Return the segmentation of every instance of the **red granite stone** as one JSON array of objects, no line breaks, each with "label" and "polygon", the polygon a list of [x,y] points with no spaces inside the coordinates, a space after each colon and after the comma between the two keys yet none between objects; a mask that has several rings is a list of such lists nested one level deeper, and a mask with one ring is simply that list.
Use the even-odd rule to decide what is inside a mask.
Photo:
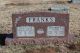
[{"label": "red granite stone", "polygon": [[[68,40],[69,35],[68,37],[69,25],[69,14],[54,13],[50,12],[31,12],[29,13],[17,14],[13,14],[12,16],[13,26],[12,30],[13,28],[13,34],[14,38],[12,39],[6,39],[6,43],[7,45],[11,43],[12,44],[16,44],[14,45],[19,44],[28,44],[26,45],[32,44],[36,44],[40,45],[38,44],[43,45],[49,44],[60,43],[61,44],[67,42]],[[17,29],[15,28],[19,27],[22,26],[33,26],[35,29],[34,33],[35,31],[35,37],[26,37],[28,36],[18,37],[17,34]],[[50,26],[61,26],[65,27],[65,29],[64,36],[47,36],[47,27]],[[26,18],[28,17],[54,17],[55,18],[55,22],[44,22],[46,23],[42,22],[36,23],[35,22],[31,23],[26,22]],[[37,34],[37,32],[38,29],[40,29],[38,32]],[[15,20],[18,19],[17,21]],[[40,34],[38,34],[39,33],[40,31]]]}]

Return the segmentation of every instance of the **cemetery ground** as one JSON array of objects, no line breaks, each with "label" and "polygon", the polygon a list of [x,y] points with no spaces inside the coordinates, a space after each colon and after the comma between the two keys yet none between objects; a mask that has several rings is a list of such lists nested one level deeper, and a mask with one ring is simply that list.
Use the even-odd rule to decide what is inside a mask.
[{"label": "cemetery ground", "polygon": [[75,37],[76,38],[74,42],[65,44],[61,44],[60,46],[60,44],[56,44],[44,45],[11,45],[5,46],[7,45],[3,46],[0,46],[0,53],[80,53],[80,35]]},{"label": "cemetery ground", "polygon": [[14,45],[4,46],[0,46],[0,53],[80,53],[80,45],[78,46],[77,46],[73,44],[74,45],[63,46],[65,45]]},{"label": "cemetery ground", "polygon": [[[57,42],[56,44],[49,44],[49,45],[4,45],[4,43],[3,44],[4,46],[3,46],[2,45],[0,46],[0,53],[80,53],[80,34],[75,36],[75,40],[73,42],[70,42],[70,43],[66,43],[67,44],[63,43],[63,44],[58,44]],[[80,21],[78,22],[79,19],[75,19],[77,18],[80,17],[79,13],[80,14],[80,8],[79,8],[80,6],[79,5],[69,5],[70,6],[70,16],[71,18],[70,18],[70,28],[71,30],[70,30],[71,33],[73,31],[75,34],[78,34],[76,33],[77,31],[80,27],[78,27]],[[0,30],[2,30],[1,32],[5,32],[6,31],[8,32],[7,30],[10,28],[10,32],[11,32],[11,28],[10,27],[6,27],[9,26],[9,24],[7,24],[8,21],[5,20],[8,20],[8,19],[4,19],[6,15],[5,14],[9,14],[9,13],[7,13],[7,11],[5,12],[5,14],[4,14],[5,16],[2,16],[3,20],[0,20],[3,21],[3,23],[1,22],[3,28],[0,29]],[[3,29],[8,28],[6,30],[3,30]],[[2,41],[5,41],[5,40],[3,40],[3,38],[2,38]],[[3,12],[1,11],[2,13],[1,13],[3,15]],[[9,21],[11,21],[11,19],[9,19]],[[10,15],[7,15],[7,17]],[[24,8],[25,10],[26,8]],[[19,9],[17,11],[18,11]],[[12,10],[12,11],[14,11]],[[41,5],[42,6],[42,5]],[[78,6],[78,7],[77,6]],[[38,7],[37,7],[38,8]],[[12,8],[13,9],[13,8]],[[16,8],[17,9],[17,8]],[[4,17],[4,18],[3,17]],[[10,18],[10,17],[9,17]],[[11,23],[11,22],[10,23]],[[4,26],[3,25],[4,25]],[[10,25],[11,26],[11,25]],[[80,33],[80,32],[79,32]],[[4,37],[5,38],[5,37]],[[0,38],[1,39],[1,38]]]},{"label": "cemetery ground", "polygon": [[76,36],[74,41],[71,43],[72,42],[68,43],[58,44],[59,43],[45,45],[27,45],[25,44],[26,45],[19,44],[21,45],[8,45],[0,46],[0,53],[80,53],[80,40],[79,36]]}]

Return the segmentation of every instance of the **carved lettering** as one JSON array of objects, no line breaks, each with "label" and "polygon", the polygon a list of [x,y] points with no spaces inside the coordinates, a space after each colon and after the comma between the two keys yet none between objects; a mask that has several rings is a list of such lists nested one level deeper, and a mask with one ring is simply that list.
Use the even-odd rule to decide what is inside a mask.
[{"label": "carved lettering", "polygon": [[27,17],[26,20],[27,23],[44,23],[55,22],[55,18],[53,17]]}]

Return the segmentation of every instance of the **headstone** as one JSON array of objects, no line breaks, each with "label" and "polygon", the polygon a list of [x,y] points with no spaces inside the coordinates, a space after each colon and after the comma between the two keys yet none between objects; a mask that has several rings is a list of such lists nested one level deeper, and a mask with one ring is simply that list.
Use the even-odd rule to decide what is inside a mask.
[{"label": "headstone", "polygon": [[69,18],[68,14],[61,14],[55,13],[41,12],[32,12],[32,13],[18,14],[13,14],[13,33],[15,37],[52,37],[50,36],[55,37],[53,36],[57,37],[60,36],[58,37],[63,37],[67,35],[68,35],[68,30],[69,26],[68,28],[69,23],[67,22],[69,22]]},{"label": "headstone", "polygon": [[[69,14],[54,13],[48,12],[31,12],[29,13],[18,14],[14,14],[12,15],[13,27],[13,34],[14,38],[12,38],[17,40],[18,38],[22,38],[18,41],[26,42],[29,43],[31,40],[31,44],[32,42],[33,44],[37,42],[38,41],[37,45],[38,44],[42,44],[40,43],[44,44],[53,43],[49,41],[54,41],[55,43],[55,40],[60,41],[63,39],[63,41],[67,41],[64,39],[67,39],[68,35],[69,23]],[[15,41],[14,39],[13,41]],[[28,40],[29,42],[27,42]],[[25,39],[27,40],[24,40]],[[25,41],[22,41],[23,40]]]},{"label": "headstone", "polygon": [[72,0],[73,3],[80,3],[80,0]]},{"label": "headstone", "polygon": [[51,7],[51,12],[60,13],[69,13],[69,7],[67,5],[59,4],[57,5],[55,5]]}]

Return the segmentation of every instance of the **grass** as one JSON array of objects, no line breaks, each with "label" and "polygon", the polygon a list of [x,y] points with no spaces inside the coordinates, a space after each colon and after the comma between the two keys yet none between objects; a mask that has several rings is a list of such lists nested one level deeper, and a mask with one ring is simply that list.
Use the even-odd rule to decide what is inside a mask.
[{"label": "grass", "polygon": [[44,46],[40,45],[10,45],[8,46],[4,46],[1,48],[0,49],[0,53],[48,53],[52,52],[50,53],[54,52],[55,52],[55,51],[54,47],[53,47],[49,45],[42,45]]}]

